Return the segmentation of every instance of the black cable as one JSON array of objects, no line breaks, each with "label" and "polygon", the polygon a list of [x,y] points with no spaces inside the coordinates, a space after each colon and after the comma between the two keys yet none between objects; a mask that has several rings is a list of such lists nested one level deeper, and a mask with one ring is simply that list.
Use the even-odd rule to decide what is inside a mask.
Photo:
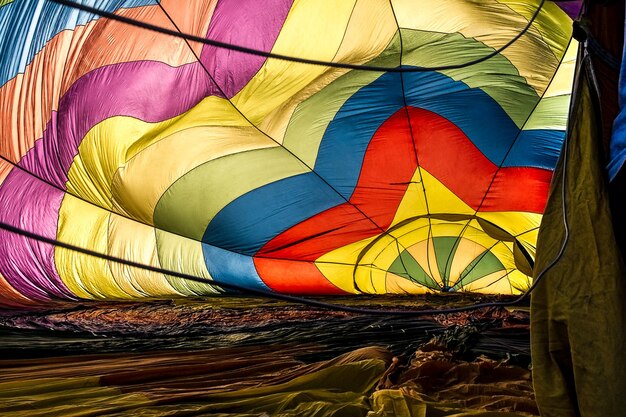
[{"label": "black cable", "polygon": [[[69,250],[124,265],[162,274],[169,275],[182,279],[207,284],[250,295],[279,300],[321,308],[358,314],[377,315],[417,316],[454,313],[470,311],[486,308],[514,306],[523,301],[535,286],[535,284],[525,293],[513,301],[491,302],[481,303],[465,306],[440,309],[406,310],[368,309],[351,307],[343,305],[328,303],[311,299],[244,287],[235,284],[223,282],[165,269],[120,258],[80,247],[43,236],[39,234],[24,230],[0,221],[0,229],[34,240]],[[544,272],[553,266],[549,265]]]},{"label": "black cable", "polygon": [[319,66],[378,72],[395,72],[393,73],[439,71],[465,68],[486,61],[500,54],[518,40],[529,30],[541,11],[546,0],[541,0],[537,8],[525,27],[503,46],[484,56],[464,63],[430,67],[413,67],[407,68],[397,67],[393,68],[356,64],[332,62],[296,57],[273,53],[205,38],[165,28],[96,8],[78,3],[72,0],[48,0],[51,2],[97,15],[112,20],[160,33],[212,46],[263,57]]}]

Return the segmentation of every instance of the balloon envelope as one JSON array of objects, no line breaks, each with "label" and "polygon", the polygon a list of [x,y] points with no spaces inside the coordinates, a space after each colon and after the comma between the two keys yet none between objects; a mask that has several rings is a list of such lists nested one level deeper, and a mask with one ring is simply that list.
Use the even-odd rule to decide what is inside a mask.
[{"label": "balloon envelope", "polygon": [[[104,10],[161,27],[268,52],[318,60],[401,69],[435,67],[429,71],[403,72],[337,68],[262,57],[160,34],[46,1],[0,1],[0,201],[0,221],[79,247],[150,266],[257,289],[297,294],[417,293],[436,291],[522,292],[530,285],[537,231],[564,136],[576,48],[570,44],[571,17],[556,4],[547,1],[526,33],[491,59],[469,66],[459,65],[491,54],[522,31],[539,5],[538,1],[489,0],[367,1],[187,1],[183,7],[173,1],[107,0],[96,3]],[[55,299],[127,299],[220,293],[219,286],[193,282],[52,246],[2,230],[0,234],[0,304],[21,305]]]}]

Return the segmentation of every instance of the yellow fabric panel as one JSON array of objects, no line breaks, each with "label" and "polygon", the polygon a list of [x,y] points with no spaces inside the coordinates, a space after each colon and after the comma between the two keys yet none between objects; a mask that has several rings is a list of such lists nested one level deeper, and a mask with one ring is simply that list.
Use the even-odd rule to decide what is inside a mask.
[{"label": "yellow fabric panel", "polygon": [[[533,29],[537,30],[543,39],[557,57],[562,54],[562,45],[566,44],[571,34],[571,19],[554,1],[546,1],[543,5],[540,14],[533,23]],[[540,0],[498,0],[498,2],[505,5],[517,13],[529,20],[536,11],[540,3]]]},{"label": "yellow fabric panel", "polygon": [[354,279],[356,280],[358,288],[367,293],[385,293],[385,285],[387,271],[393,262],[400,254],[402,247],[398,251],[398,245],[395,238],[389,235],[385,234],[376,241],[368,251],[364,253],[356,272]]},{"label": "yellow fabric panel", "polygon": [[[291,150],[292,148],[284,143],[286,132],[295,110],[298,105],[320,91],[329,84],[346,73],[349,70],[335,69],[330,69],[303,87],[300,91],[294,92],[292,96],[272,110],[257,125],[258,129],[279,143],[284,145]],[[310,161],[305,158],[302,159],[312,167],[314,164],[316,155],[309,156]]]},{"label": "yellow fabric panel", "polygon": [[[480,212],[477,216],[495,224],[502,229],[521,240],[536,241],[536,229],[540,226],[542,215],[537,213],[517,212]],[[531,230],[535,230],[535,234],[529,234]]]},{"label": "yellow fabric panel", "polygon": [[482,293],[505,294],[509,294],[513,291],[507,277],[507,270],[501,270],[485,276],[481,278],[463,285],[459,291],[479,291]]},{"label": "yellow fabric panel", "polygon": [[551,81],[540,102],[537,106],[524,125],[523,129],[550,129],[563,130],[567,124],[567,120],[575,67],[578,43],[577,41],[572,40],[554,77]]},{"label": "yellow fabric panel", "polygon": [[551,81],[543,96],[545,98],[565,95],[570,96],[572,89],[575,67],[579,44],[576,40],[572,39],[567,49],[560,65],[554,77]]},{"label": "yellow fabric panel", "polygon": [[437,265],[437,259],[433,239],[429,238],[409,247],[408,251],[419,264],[424,271],[439,285],[443,287],[443,280]]},{"label": "yellow fabric panel", "polygon": [[187,129],[196,127],[233,126],[251,127],[250,122],[246,120],[228,100],[214,96],[210,96],[205,98],[196,105],[181,115],[160,123],[154,124],[154,128],[148,131],[139,138],[138,136],[128,151],[127,158],[128,160],[157,141],[174,133]]},{"label": "yellow fabric panel", "polygon": [[[176,271],[198,277],[210,279],[212,278],[207,270],[203,255],[202,246],[200,242],[181,236],[157,229],[155,233],[157,244],[158,255],[161,264],[164,269]],[[170,276],[167,277],[169,281],[177,291],[187,295],[213,294],[220,292],[210,285],[191,281]]]},{"label": "yellow fabric panel", "polygon": [[418,294],[422,294],[432,292],[428,288],[417,284],[405,278],[389,272],[386,275],[386,289],[388,293],[395,293]]},{"label": "yellow fabric panel", "polygon": [[386,285],[387,271],[393,262],[400,254],[394,239],[386,236],[377,242],[370,250],[366,252],[357,269],[354,278],[359,289],[364,292],[370,294],[385,294],[386,290]]},{"label": "yellow fabric panel", "polygon": [[[76,246],[128,260],[156,267],[162,267],[198,276],[210,278],[203,261],[202,251],[200,243],[174,235],[157,231],[153,228],[138,222],[105,211],[70,195],[66,195],[60,210],[58,239]],[[196,295],[197,291],[180,289],[180,285],[173,286],[165,275],[125,266],[120,264],[58,248],[55,253],[55,263],[60,276],[69,289],[80,297],[89,298],[123,299],[159,296]],[[198,284],[195,288],[203,288],[205,293],[215,290],[206,291],[209,286]],[[157,248],[157,236],[161,236]],[[169,257],[164,257],[161,253],[166,253]],[[189,284],[189,288],[194,288],[194,284]]]},{"label": "yellow fabric panel", "polygon": [[[416,242],[427,239],[428,234],[428,219],[420,219],[393,231],[392,233],[380,236],[374,245],[365,253],[359,264],[364,266],[357,269],[356,278],[360,289],[369,288],[371,292],[375,292],[380,293],[385,291],[385,283],[387,270],[397,258],[401,252],[412,245]],[[366,265],[375,265],[372,269]],[[427,267],[423,270],[428,271]],[[415,229],[416,226],[420,228]]]},{"label": "yellow fabric panel", "polygon": [[[354,294],[358,294],[359,290],[355,287],[354,282],[353,275],[355,267],[344,263],[340,264],[336,263],[328,263],[316,261],[315,265],[330,282],[342,290]],[[349,262],[348,260],[344,260],[344,262]]]},{"label": "yellow fabric panel", "polygon": [[[112,256],[159,268],[161,267],[158,257],[154,228],[139,222],[118,215],[112,214],[109,221],[109,230],[108,253]],[[127,283],[146,297],[171,296],[181,295],[167,281],[164,275],[138,268],[129,267],[112,261],[110,267],[112,274],[120,284]]]},{"label": "yellow fabric panel", "polygon": [[[407,187],[407,191],[400,204],[391,226],[393,226],[409,218],[431,214],[448,213],[473,215],[475,211],[465,203],[438,180],[424,169],[420,168],[415,173],[411,180],[412,183]],[[420,172],[428,200],[428,209],[427,211],[424,190],[420,181]]]},{"label": "yellow fabric panel", "polygon": [[[366,246],[373,241],[376,237],[370,238],[355,242],[336,249],[325,254],[316,260],[316,266],[325,277],[334,285],[343,290],[351,293],[355,292],[353,273],[354,273],[354,265],[357,261],[359,255]],[[358,275],[360,269],[368,269],[370,268],[358,267],[357,272]],[[363,260],[361,264],[365,263]]]},{"label": "yellow fabric panel", "polygon": [[507,271],[499,271],[467,284],[463,286],[463,291],[478,291],[482,293],[495,294],[520,294],[526,291],[532,283],[532,279],[514,268]]},{"label": "yellow fabric panel", "polygon": [[[121,23],[103,19],[98,19],[70,30],[64,30],[52,38],[42,50],[38,52],[24,71],[0,87],[0,97],[13,97],[13,101],[8,99],[0,101],[0,148],[5,156],[17,161],[32,147],[35,141],[41,137],[53,111],[57,110],[60,98],[79,78],[97,68],[124,62],[147,60],[160,61],[174,67],[197,61],[196,57],[182,39],[137,28]],[[174,0],[165,0],[161,2],[182,32],[205,36],[217,1],[187,0],[186,7],[177,7]],[[118,14],[168,28],[173,28],[169,19],[157,5],[153,7],[139,7],[118,10]],[[203,45],[191,43],[192,48],[199,53]],[[188,13],[189,9],[197,10],[197,13]]]},{"label": "yellow fabric panel", "polygon": [[428,214],[424,192],[420,178],[420,170],[423,176],[428,176],[430,180],[438,183],[438,181],[424,170],[420,168],[418,168],[411,179],[411,184],[408,185],[407,190],[399,205],[391,225],[393,226],[407,219]]},{"label": "yellow fabric panel", "polygon": [[359,268],[355,277],[359,287],[364,292],[374,294],[386,294],[386,274],[387,276],[386,268],[380,268],[375,265],[371,267]]},{"label": "yellow fabric panel", "polygon": [[513,270],[507,277],[513,288],[513,294],[521,294],[529,289],[533,282],[533,278],[526,275],[518,270]]},{"label": "yellow fabric panel", "polygon": [[[184,114],[160,123],[149,123],[130,117],[115,117],[107,119],[93,127],[82,141],[68,174],[67,191],[108,209],[115,209],[122,214],[128,215],[151,225],[154,205],[146,206],[146,184],[155,178],[167,177],[167,182],[158,190],[163,190],[176,179],[171,172],[164,172],[162,165],[166,161],[178,163],[192,159],[187,166],[191,169],[199,164],[200,160],[195,156],[176,159],[169,154],[160,155],[160,159],[152,159],[150,166],[135,180],[141,182],[140,186],[132,192],[145,190],[137,194],[115,195],[122,200],[112,201],[112,182],[117,170],[138,153],[163,139],[172,136],[185,139],[184,145],[178,144],[181,149],[177,153],[185,153],[191,146],[187,143],[206,139],[207,129],[224,130],[222,126],[249,126],[248,122],[237,112],[227,100],[215,97],[208,97]],[[235,149],[239,142],[233,140]],[[148,200],[153,201],[161,194]],[[215,153],[220,154],[216,149]]]},{"label": "yellow fabric panel", "polygon": [[398,29],[392,9],[387,2],[382,2],[378,0],[358,0],[352,12],[340,47],[336,54],[334,61],[339,62],[364,63],[377,57],[389,44],[392,40]]},{"label": "yellow fabric panel", "polygon": [[442,213],[464,214],[473,215],[475,211],[437,179],[429,173],[425,169],[421,168],[422,178],[426,191],[426,195],[428,202],[428,209],[431,214]]},{"label": "yellow fabric panel", "polygon": [[513,243],[494,240],[481,230],[475,219],[470,222],[470,227],[466,228],[463,237],[480,244],[491,251],[502,263],[507,268],[515,268],[512,250],[513,250]]},{"label": "yellow fabric panel", "polygon": [[115,196],[114,204],[117,211],[126,213],[130,216],[152,225],[155,207],[165,191],[175,182],[188,172],[212,160],[231,154],[264,148],[279,146],[252,127],[199,126],[185,129],[171,134],[150,146],[125,163],[116,173],[112,181],[112,189]]},{"label": "yellow fabric panel", "polygon": [[517,239],[528,252],[534,257],[535,257],[536,248],[536,244],[538,237],[539,232],[539,228],[536,229],[520,234]]},{"label": "yellow fabric panel", "polygon": [[[415,12],[415,3],[411,0],[393,0],[393,5],[400,27],[405,28],[444,33],[454,33],[458,32],[469,38],[474,38],[495,49],[504,45],[524,28],[528,22],[523,16],[513,14],[508,6],[492,0],[488,1],[473,2],[468,5],[466,0],[420,0],[420,7],[426,12],[420,13]],[[543,49],[537,45],[546,44],[536,26],[552,24],[552,14],[548,15],[544,10],[537,19],[547,21],[541,24],[537,23],[523,36],[502,53],[507,58],[517,67],[521,75],[539,94],[543,93],[556,69],[562,50],[559,55],[529,56],[530,51],[537,51]],[[544,65],[538,67],[532,63],[543,61]]]},{"label": "yellow fabric panel", "polygon": [[[75,294],[80,297],[89,299],[94,298],[127,298],[142,296],[131,285],[122,283],[123,289],[113,277],[107,261],[97,257],[89,256],[58,247],[55,252],[55,264],[60,277],[67,287]],[[100,253],[108,253],[108,224],[110,213],[104,210],[70,195],[66,194],[60,207],[57,236],[58,240],[78,247],[91,250]]]},{"label": "yellow fabric panel", "polygon": [[[378,56],[388,45],[392,40],[397,31],[395,20],[391,9],[387,3],[376,0],[358,0],[355,5],[350,17],[343,39],[334,58],[335,62],[347,62],[357,64],[364,64]],[[308,84],[304,86],[271,112],[258,124],[259,128],[273,138],[282,143],[287,126],[296,107],[302,102],[350,70],[326,68],[324,73],[322,73]]]},{"label": "yellow fabric panel", "polygon": [[500,241],[494,246],[490,247],[490,251],[501,261],[505,268],[510,269],[516,269],[514,257],[513,252],[513,242],[504,242]]},{"label": "yellow fabric panel", "polygon": [[[494,245],[497,241],[492,238],[481,229],[476,220],[470,220],[468,224],[464,221],[456,234],[450,233],[443,233],[437,228],[433,228],[433,236],[456,236],[460,235],[465,238],[488,249]],[[451,231],[453,229],[445,228]]]},{"label": "yellow fabric panel", "polygon": [[[342,42],[356,1],[312,0],[295,0],[272,50],[273,53],[327,61],[333,61]],[[327,67],[284,61],[269,58],[263,66],[251,80],[231,101],[256,126],[270,112],[287,100],[326,71]],[[311,38],[311,33],[316,33],[315,39]]]},{"label": "yellow fabric panel", "polygon": [[450,285],[456,284],[461,274],[480,254],[484,252],[487,248],[468,239],[464,238],[460,238],[456,251],[451,259],[450,274]]}]

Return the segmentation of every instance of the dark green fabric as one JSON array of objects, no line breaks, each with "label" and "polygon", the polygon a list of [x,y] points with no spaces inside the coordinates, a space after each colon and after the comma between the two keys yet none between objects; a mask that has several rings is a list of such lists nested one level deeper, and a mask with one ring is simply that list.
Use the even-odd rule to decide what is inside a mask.
[{"label": "dark green fabric", "polygon": [[[626,415],[626,299],[624,267],[614,236],[607,194],[607,181],[602,159],[601,126],[597,98],[594,94],[591,63],[588,58],[579,59],[575,92],[567,144],[556,171],[551,193],[539,233],[535,273],[539,274],[557,260],[542,277],[532,295],[531,308],[531,339],[534,387],[539,408],[543,417],[605,417]],[[569,234],[562,256],[558,257],[565,238],[563,211],[564,203]]]},{"label": "dark green fabric", "polygon": [[434,289],[438,289],[438,286],[423,269],[420,265],[408,251],[404,250],[394,261],[389,269],[390,272]]}]

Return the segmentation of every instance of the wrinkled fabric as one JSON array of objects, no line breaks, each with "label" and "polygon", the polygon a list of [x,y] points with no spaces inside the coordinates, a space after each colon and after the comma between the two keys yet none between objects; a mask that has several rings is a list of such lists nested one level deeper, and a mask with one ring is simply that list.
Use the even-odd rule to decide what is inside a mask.
[{"label": "wrinkled fabric", "polygon": [[439,350],[417,351],[409,364],[403,364],[383,347],[370,347],[354,350],[328,361],[306,364],[297,359],[308,351],[304,346],[283,347],[273,346],[191,351],[111,354],[11,361],[0,361],[0,414],[15,417],[56,416],[258,416],[417,417],[468,416],[491,417],[518,417],[537,416],[528,369],[484,358],[469,362],[456,359],[452,353]]},{"label": "wrinkled fabric", "polygon": [[556,170],[551,192],[539,234],[535,272],[539,281],[532,295],[531,308],[531,342],[534,384],[538,406],[543,417],[591,417],[624,415],[626,408],[626,359],[624,355],[626,340],[623,330],[626,326],[625,287],[626,283],[623,262],[615,240],[607,192],[608,179],[603,166],[599,103],[594,89],[593,68],[588,56],[579,62],[568,140]]},{"label": "wrinkled fabric", "polygon": [[31,362],[22,363],[15,369],[6,369],[0,376],[0,415],[10,415],[16,417],[57,416],[243,416],[250,415],[363,417],[369,410],[369,396],[390,363],[391,355],[386,349],[372,347],[351,352],[329,361],[308,365],[299,363],[284,352],[257,353],[248,355],[243,352],[224,350],[134,355],[116,355],[62,359],[59,364]]},{"label": "wrinkled fabric", "polygon": [[388,377],[371,397],[373,411],[368,417],[394,416],[399,417],[477,416],[486,417],[507,417],[538,416],[538,411],[533,397],[530,370],[482,358],[469,362],[456,360],[450,352],[418,350],[410,365],[398,375],[394,384]]}]

